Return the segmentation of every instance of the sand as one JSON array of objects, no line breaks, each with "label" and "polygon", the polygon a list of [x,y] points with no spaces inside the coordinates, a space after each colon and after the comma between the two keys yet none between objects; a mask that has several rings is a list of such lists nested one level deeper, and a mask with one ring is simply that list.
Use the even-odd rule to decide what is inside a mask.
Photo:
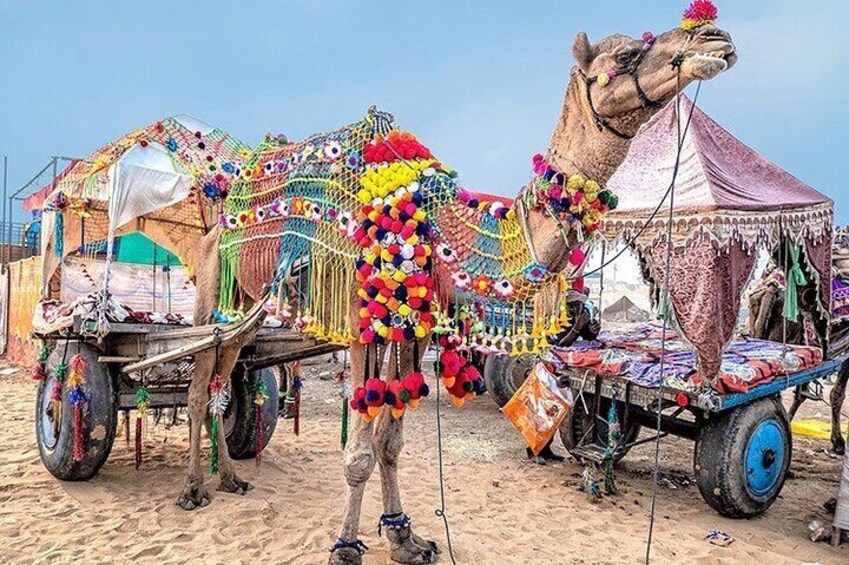
[{"label": "sand", "polygon": [[[132,447],[119,438],[102,472],[90,481],[70,484],[56,480],[42,467],[35,442],[33,417],[35,385],[23,371],[0,378],[0,563],[233,563],[324,564],[340,523],[345,490],[339,441],[340,409],[336,384],[316,378],[317,372],[333,370],[328,364],[313,367],[306,375],[300,438],[293,435],[291,421],[281,420],[259,471],[251,460],[237,463],[242,476],[257,487],[245,496],[216,493],[210,506],[187,514],[174,504],[182,484],[187,456],[187,425],[152,427],[145,441],[146,460],[141,472],[134,469]],[[623,461],[616,475],[622,493],[592,505],[577,488],[582,467],[568,457],[566,463],[538,466],[527,462],[519,436],[486,396],[457,409],[443,399],[443,414],[446,503],[457,564],[494,564],[641,563],[644,559],[649,518],[653,445],[637,447]],[[796,438],[792,475],[775,505],[761,518],[741,522],[722,518],[704,504],[692,479],[692,443],[674,438],[663,440],[652,559],[653,563],[849,563],[849,546],[836,548],[807,541],[805,524],[813,518],[831,521],[820,505],[836,493],[840,461],[825,456],[826,442]],[[435,400],[429,399],[406,418],[407,432],[400,473],[406,512],[413,518],[415,531],[436,539],[446,549],[444,527],[433,511],[439,506],[437,464]],[[365,564],[389,564],[387,540],[377,537],[376,524],[381,511],[378,474],[368,485],[360,531],[362,540],[372,548],[363,559]],[[737,538],[730,547],[712,546],[701,538],[712,529],[722,529]],[[802,416],[826,418],[827,406],[808,403]],[[451,563],[444,554],[440,563]]]}]

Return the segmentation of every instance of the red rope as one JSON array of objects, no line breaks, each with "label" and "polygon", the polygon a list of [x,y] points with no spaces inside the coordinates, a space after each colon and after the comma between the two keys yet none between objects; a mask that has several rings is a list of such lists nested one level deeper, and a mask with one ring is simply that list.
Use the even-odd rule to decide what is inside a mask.
[{"label": "red rope", "polygon": [[294,406],[294,433],[297,437],[299,435],[300,427],[300,411],[301,391],[299,387],[295,389]]},{"label": "red rope", "polygon": [[256,455],[255,459],[257,468],[261,464],[264,441],[263,414],[263,406],[255,403],[256,417]]},{"label": "red rope", "polygon": [[142,418],[136,418],[135,437],[135,467],[138,471],[142,463],[142,431],[143,423]]},{"label": "red rope", "polygon": [[85,457],[85,445],[83,435],[83,408],[82,403],[79,403],[74,406],[73,425],[73,459],[76,463],[82,461]]}]

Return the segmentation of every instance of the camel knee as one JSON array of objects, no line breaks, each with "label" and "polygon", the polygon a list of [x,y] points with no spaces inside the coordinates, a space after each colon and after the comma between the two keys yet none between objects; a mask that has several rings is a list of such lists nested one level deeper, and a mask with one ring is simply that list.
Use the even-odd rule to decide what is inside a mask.
[{"label": "camel knee", "polygon": [[389,429],[377,437],[377,446],[381,466],[397,467],[400,454],[404,445],[403,435],[401,429]]},{"label": "camel knee", "polygon": [[369,448],[362,448],[358,450],[346,459],[345,466],[345,474],[346,480],[349,486],[355,487],[364,483],[370,478],[375,466],[375,455],[373,450],[370,445]]}]

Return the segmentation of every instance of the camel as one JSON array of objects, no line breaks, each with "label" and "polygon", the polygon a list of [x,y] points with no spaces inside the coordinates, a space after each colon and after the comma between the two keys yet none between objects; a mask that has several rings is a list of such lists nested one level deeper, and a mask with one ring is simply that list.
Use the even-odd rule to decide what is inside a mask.
[{"label": "camel", "polygon": [[[755,338],[794,344],[804,344],[806,340],[806,332],[803,324],[784,320],[782,316],[784,305],[784,289],[776,277],[768,275],[774,274],[774,265],[765,275],[759,287],[749,297],[750,312],[749,323],[750,334]],[[799,304],[804,316],[813,322],[815,341],[822,345],[822,336],[829,333],[828,354],[832,357],[837,357],[849,351],[849,319],[845,318],[832,322],[826,329],[825,322],[816,312],[816,303],[817,290],[810,282],[800,289]],[[845,439],[842,435],[840,427],[841,411],[849,381],[849,361],[845,361],[839,371],[837,380],[831,391],[829,399],[832,413],[831,443],[833,453],[840,455],[845,454]],[[832,275],[849,281],[849,237],[844,233],[835,239],[832,260]],[[791,419],[795,414],[804,398],[801,394],[797,394],[789,412]]]},{"label": "camel", "polygon": [[[681,89],[696,80],[710,80],[732,66],[736,60],[735,48],[728,33],[706,21],[699,25],[673,29],[655,37],[646,34],[641,40],[618,34],[593,44],[584,33],[578,34],[571,49],[576,61],[545,160],[551,168],[567,175],[579,174],[603,186],[626,155],[630,140],[641,126]],[[386,527],[393,561],[406,564],[433,563],[437,557],[437,544],[414,534],[403,508],[397,474],[403,439],[404,418],[390,414],[390,406],[384,406],[374,418],[356,418],[344,455],[344,475],[348,488],[339,540],[331,547],[330,565],[360,564],[365,547],[358,539],[361,506],[366,483],[378,465],[381,480],[384,514],[380,523]],[[526,189],[510,208],[507,217],[513,217],[522,253],[549,273],[561,272],[569,263],[571,251],[581,244],[581,230],[567,223],[548,206],[530,204]],[[177,504],[188,510],[210,503],[201,467],[201,424],[206,421],[210,381],[215,370],[227,380],[241,349],[253,336],[247,336],[235,343],[224,344],[217,350],[196,355],[196,368],[189,393],[189,415],[191,423],[191,449],[188,474]],[[219,251],[228,245],[226,228],[216,227],[204,239],[198,249],[196,324],[212,323],[212,311],[221,305],[222,261]],[[360,343],[357,283],[351,280],[351,294],[345,298],[349,331],[352,384],[362,386],[367,372],[383,365],[388,350]],[[387,378],[418,368],[430,336],[430,330],[402,343],[389,358]],[[225,446],[223,432],[219,426],[217,441],[220,447],[220,491],[243,494],[251,486],[239,478]],[[245,271],[236,275],[237,294],[246,306],[262,298],[266,285],[256,284],[256,272],[247,273],[254,282],[244,282]],[[452,298],[452,283],[443,274],[444,264],[436,261],[428,263],[445,299]],[[369,133],[385,134],[386,116],[372,109],[364,123],[371,124]],[[280,270],[277,249],[250,260],[275,267],[266,271],[269,276]],[[462,245],[457,240],[470,234],[471,227],[460,227],[458,232],[440,231],[443,243]],[[431,221],[438,229],[442,214],[449,214],[456,202],[441,202]],[[506,280],[521,284],[522,275],[505,274]],[[326,307],[328,291],[326,287],[321,298]],[[340,239],[334,245],[347,245]]]}]

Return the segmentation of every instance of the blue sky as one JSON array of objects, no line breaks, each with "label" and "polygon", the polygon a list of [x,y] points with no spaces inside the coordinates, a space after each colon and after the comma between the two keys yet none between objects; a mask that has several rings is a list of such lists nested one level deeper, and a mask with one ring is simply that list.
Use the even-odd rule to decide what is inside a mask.
[{"label": "blue sky", "polygon": [[[459,171],[465,186],[512,196],[529,177],[529,156],[546,147],[561,104],[572,61],[569,49],[576,32],[586,30],[594,41],[616,31],[637,35],[648,28],[659,32],[677,25],[686,0],[666,0],[427,2],[349,2],[327,0],[262,2],[179,1],[99,2],[0,0],[0,153],[10,156],[10,187],[17,188],[54,154],[84,156],[113,138],[163,117],[185,112],[217,125],[254,146],[266,132],[282,132],[295,139],[358,119],[372,102],[394,113],[403,126],[417,133],[444,161]],[[849,53],[849,5],[842,1],[718,0],[721,25],[732,33],[741,55],[737,68],[703,87],[701,105],[715,119],[762,154],[836,200],[837,220],[849,224],[849,197],[845,169],[849,119],[847,57]]]}]

